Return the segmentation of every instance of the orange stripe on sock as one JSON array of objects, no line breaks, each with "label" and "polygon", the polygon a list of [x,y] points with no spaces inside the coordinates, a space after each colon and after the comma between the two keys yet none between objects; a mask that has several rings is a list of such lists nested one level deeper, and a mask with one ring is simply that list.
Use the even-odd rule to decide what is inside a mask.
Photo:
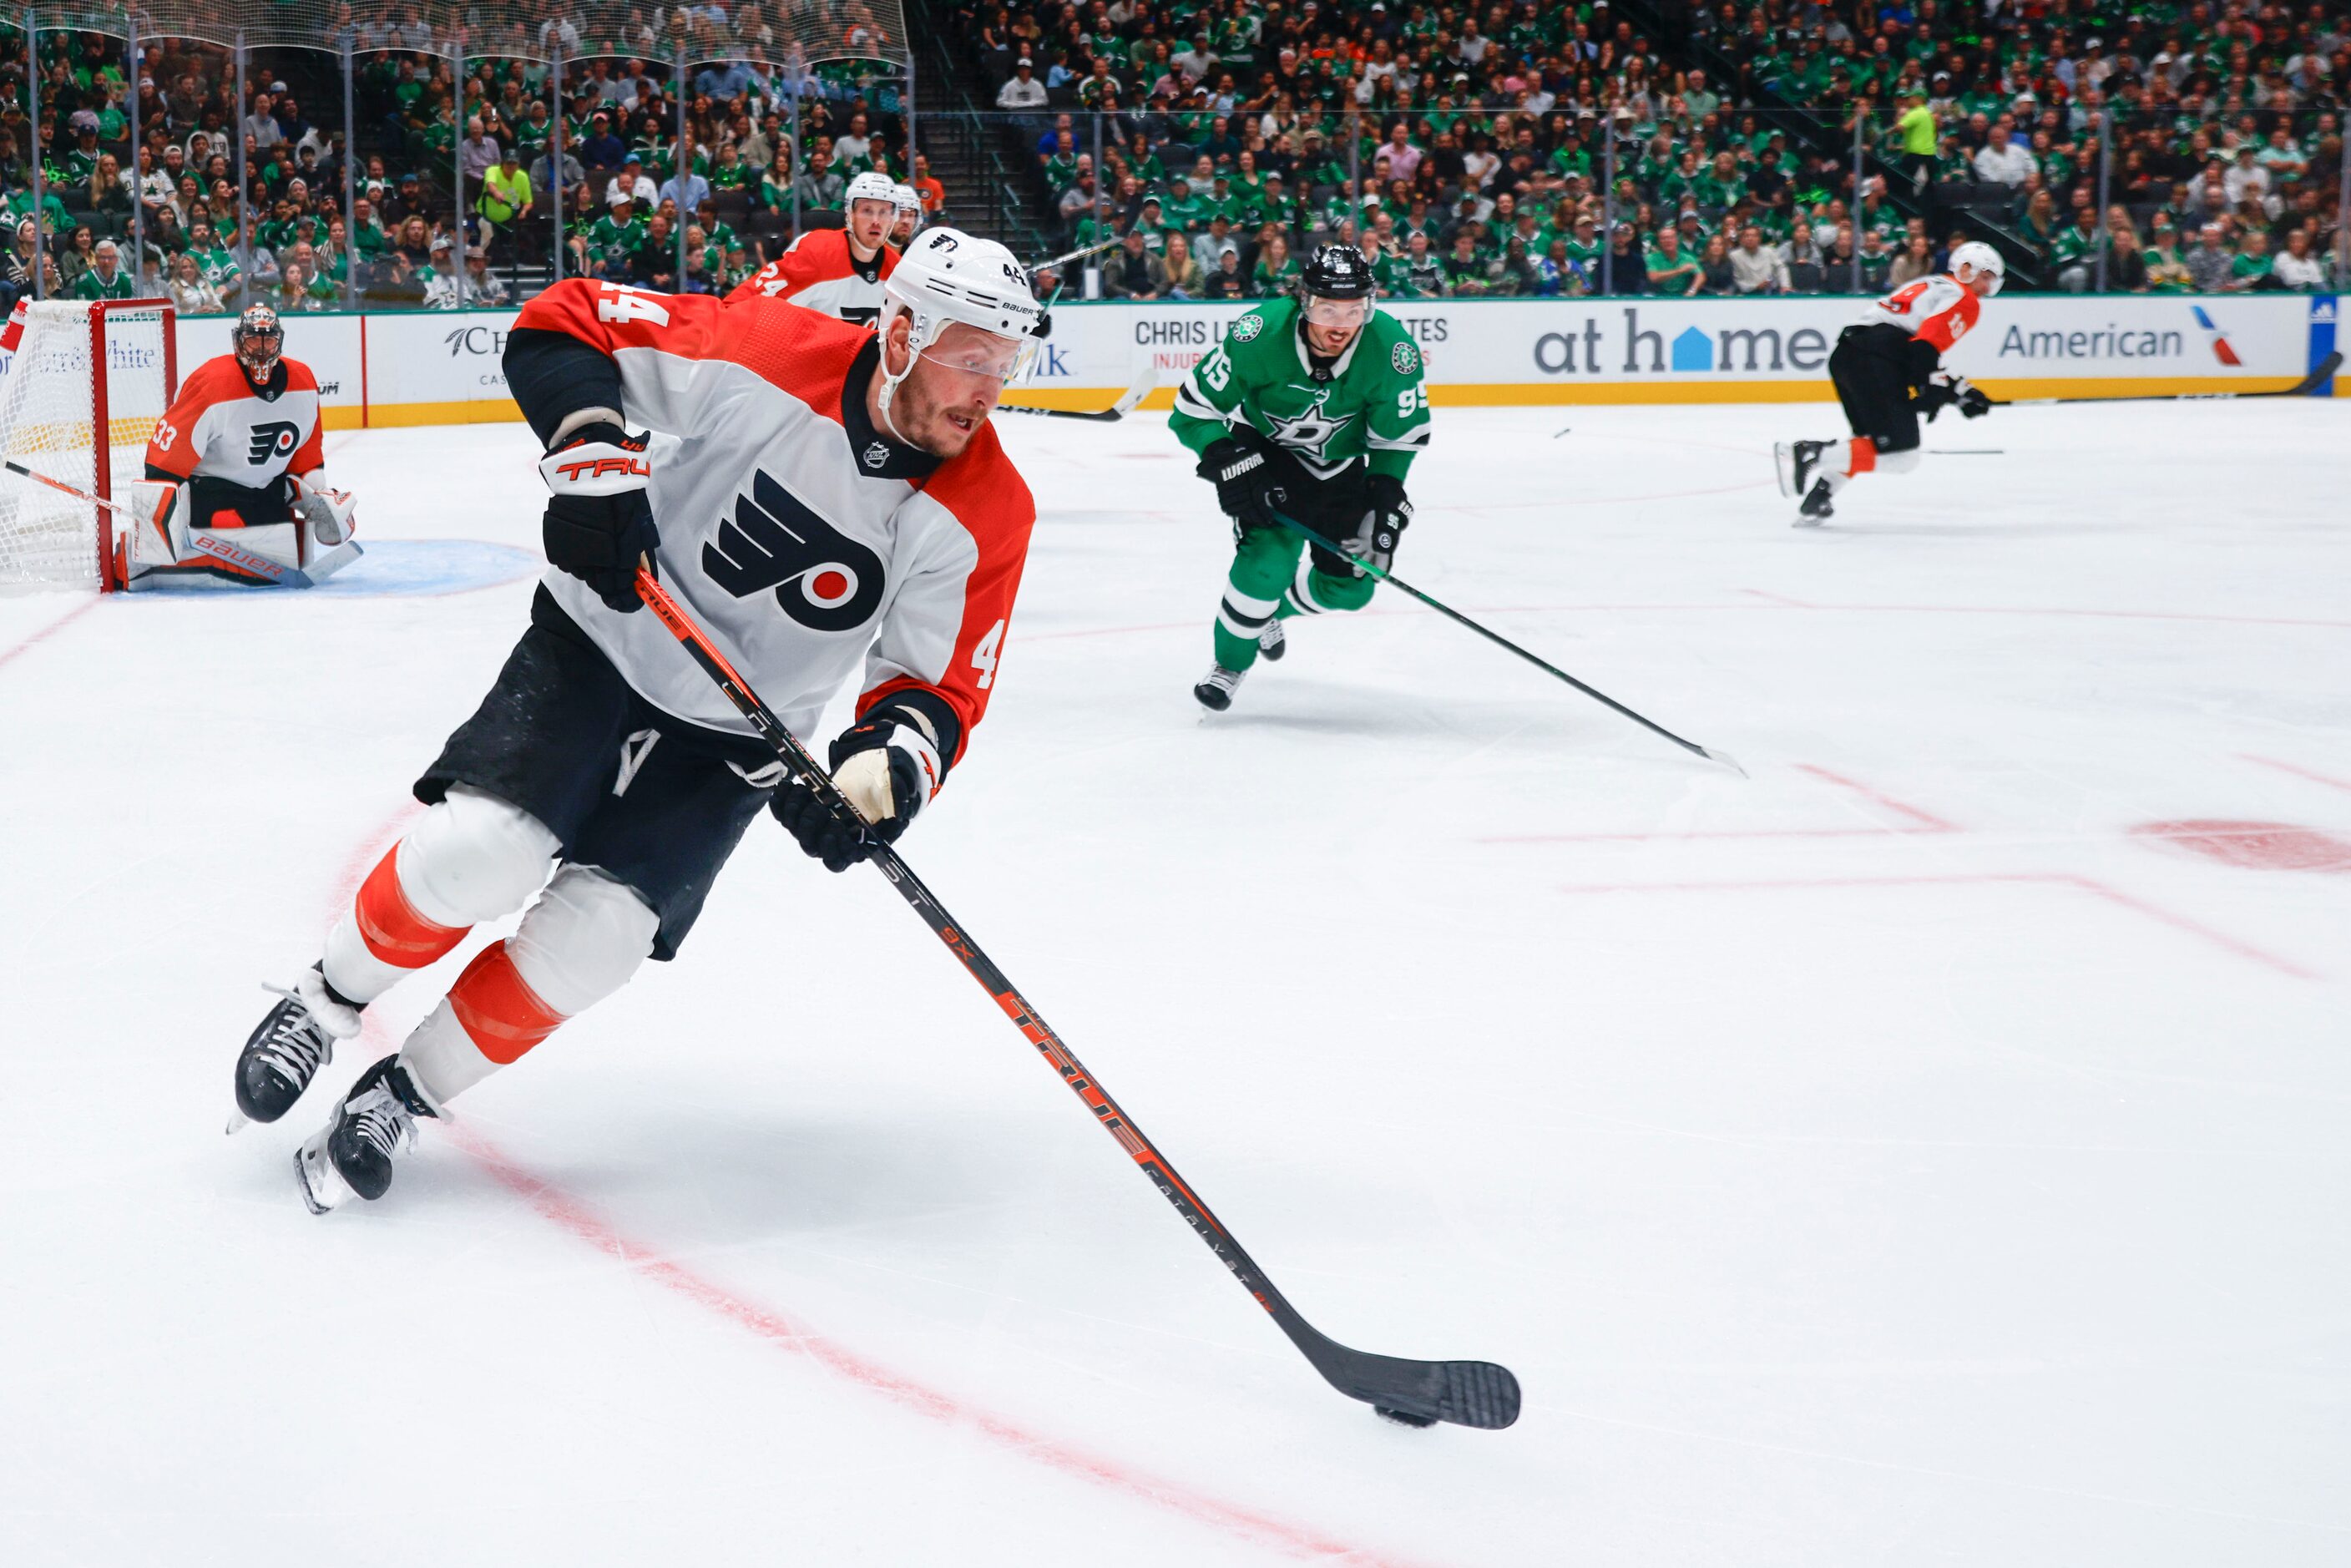
[{"label": "orange stripe on sock", "polygon": [[366,946],[379,960],[401,968],[420,968],[435,961],[452,950],[465,936],[467,927],[441,925],[417,912],[400,885],[396,865],[397,845],[384,854],[362,883],[354,902],[355,920]]},{"label": "orange stripe on sock", "polygon": [[455,1018],[486,1059],[502,1065],[510,1064],[542,1040],[564,1021],[564,1016],[546,1005],[517,973],[502,940],[486,948],[468,965],[447,997]]},{"label": "orange stripe on sock", "polygon": [[1856,476],[1873,471],[1876,465],[1876,450],[1874,439],[1865,437],[1854,437],[1852,443],[1848,476]]}]

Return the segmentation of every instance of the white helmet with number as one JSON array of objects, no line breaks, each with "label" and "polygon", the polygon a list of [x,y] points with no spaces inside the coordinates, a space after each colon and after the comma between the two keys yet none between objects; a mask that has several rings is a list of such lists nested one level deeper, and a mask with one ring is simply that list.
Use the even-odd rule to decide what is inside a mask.
[{"label": "white helmet with number", "polygon": [[1989,294],[1997,295],[2004,280],[2004,259],[1993,246],[1982,242],[1967,242],[1952,249],[1949,257],[1949,267],[1955,277],[1962,267],[1970,267],[1976,276],[1989,276],[1991,280]]},{"label": "white helmet with number", "polygon": [[885,174],[872,170],[856,174],[848,183],[843,193],[844,209],[860,200],[878,200],[895,205],[895,183]]},{"label": "white helmet with number", "polygon": [[876,327],[885,340],[899,316],[910,318],[907,368],[891,375],[884,359],[883,385],[877,399],[885,420],[897,385],[912,369],[914,358],[931,347],[948,326],[960,323],[1018,344],[1019,351],[1006,375],[1008,381],[1023,368],[1047,330],[1046,312],[1034,298],[1028,274],[1004,245],[944,226],[925,231],[913,240],[883,285],[884,299]]}]

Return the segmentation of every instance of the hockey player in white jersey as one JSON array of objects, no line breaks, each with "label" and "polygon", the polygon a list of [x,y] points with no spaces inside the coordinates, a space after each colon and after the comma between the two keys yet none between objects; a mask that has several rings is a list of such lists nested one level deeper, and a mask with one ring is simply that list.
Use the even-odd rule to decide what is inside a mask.
[{"label": "hockey player in white jersey", "polygon": [[128,584],[134,588],[160,574],[206,573],[246,583],[317,580],[355,559],[353,499],[325,482],[319,384],[309,366],[283,355],[283,325],[267,305],[246,308],[233,329],[231,353],[208,361],[187,378],[155,428],[145,455],[145,477],[129,486],[126,503],[132,515]]},{"label": "hockey player in white jersey", "polygon": [[1919,422],[1955,403],[1970,420],[1991,411],[1991,401],[1959,374],[1942,368],[1941,358],[1978,323],[1982,300],[1998,293],[2004,277],[2004,262],[1993,246],[1970,241],[1952,249],[1949,272],[1916,279],[1865,308],[1860,323],[1845,328],[1829,359],[1829,371],[1853,434],[1843,441],[1809,440],[1778,444],[1775,454],[1782,493],[1802,497],[1796,527],[1817,526],[1833,515],[1833,498],[1852,478],[1869,472],[1903,473],[1916,467],[1919,458]]},{"label": "hockey player in white jersey", "polygon": [[845,224],[838,228],[811,228],[797,236],[782,256],[759,269],[727,295],[730,300],[756,294],[778,298],[859,324],[876,320],[883,301],[883,287],[901,255],[887,239],[898,215],[894,184],[885,175],[869,171],[852,179],[845,191]]},{"label": "hockey player in white jersey", "polygon": [[[455,947],[473,926],[532,904],[515,933],[481,951],[403,1046],[365,1071],[295,1162],[312,1209],[381,1196],[415,1125],[627,980],[645,957],[672,957],[740,835],[764,809],[836,872],[896,838],[947,779],[989,702],[1034,518],[1034,505],[987,420],[1045,324],[1021,270],[1003,246],[944,228],[926,233],[891,280],[878,335],[771,298],[664,297],[581,278],[556,285],[523,308],[504,354],[507,382],[544,447],[546,573],[527,629],[485,699],[413,787],[431,809],[369,875],[323,947],[246,1042],[234,1079],[240,1117],[272,1122],[287,1112],[371,1000]],[[855,723],[833,742],[829,760],[853,821],[793,780],[669,634],[641,609],[632,577],[643,559],[801,736],[844,681],[860,680]]]}]

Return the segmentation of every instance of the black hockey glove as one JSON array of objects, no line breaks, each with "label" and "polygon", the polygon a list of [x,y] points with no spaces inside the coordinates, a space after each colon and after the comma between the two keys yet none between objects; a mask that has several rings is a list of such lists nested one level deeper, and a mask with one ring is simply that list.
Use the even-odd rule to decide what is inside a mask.
[{"label": "black hockey glove", "polygon": [[1962,376],[1951,371],[1937,370],[1918,393],[1919,411],[1930,422],[1944,407],[1957,405],[1964,417],[1973,419],[1989,413],[1993,405],[1990,398]]},{"label": "black hockey glove", "polygon": [[1196,472],[1217,486],[1219,505],[1239,529],[1278,527],[1273,509],[1286,504],[1286,493],[1274,480],[1275,466],[1262,441],[1228,434],[1212,443],[1203,452]]},{"label": "black hockey glove", "polygon": [[1392,559],[1401,535],[1412,518],[1413,510],[1400,478],[1375,473],[1370,476],[1366,486],[1372,508],[1366,517],[1363,553],[1369,563],[1384,572],[1391,569]]},{"label": "black hockey glove", "polygon": [[645,434],[631,435],[616,424],[600,423],[577,430],[540,460],[540,471],[551,493],[543,518],[543,545],[549,563],[584,581],[614,611],[633,612],[642,606],[633,580],[640,559],[651,559],[659,541],[647,492],[652,471]]},{"label": "black hockey glove", "polygon": [[937,787],[943,770],[936,749],[922,729],[898,712],[883,709],[843,733],[831,744],[830,759],[835,786],[852,809],[845,812],[828,807],[817,792],[795,777],[778,789],[769,809],[807,853],[837,873],[870,858],[878,845],[894,842]]}]

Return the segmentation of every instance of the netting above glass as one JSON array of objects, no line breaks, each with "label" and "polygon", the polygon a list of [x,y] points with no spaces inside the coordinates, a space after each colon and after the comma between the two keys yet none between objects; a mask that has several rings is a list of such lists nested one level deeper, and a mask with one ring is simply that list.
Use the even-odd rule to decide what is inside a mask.
[{"label": "netting above glass", "polygon": [[[141,36],[193,38],[226,47],[341,48],[347,40],[358,51],[397,50],[536,60],[607,56],[670,59],[682,50],[689,62],[741,59],[776,64],[848,58],[903,60],[910,51],[901,0],[752,0],[748,3],[652,6],[592,0],[551,5],[543,0],[485,0],[465,5],[385,0],[162,0],[134,8]],[[92,0],[44,0],[26,8],[0,0],[0,27],[21,28],[28,14],[37,27],[126,36],[132,13]]]}]

